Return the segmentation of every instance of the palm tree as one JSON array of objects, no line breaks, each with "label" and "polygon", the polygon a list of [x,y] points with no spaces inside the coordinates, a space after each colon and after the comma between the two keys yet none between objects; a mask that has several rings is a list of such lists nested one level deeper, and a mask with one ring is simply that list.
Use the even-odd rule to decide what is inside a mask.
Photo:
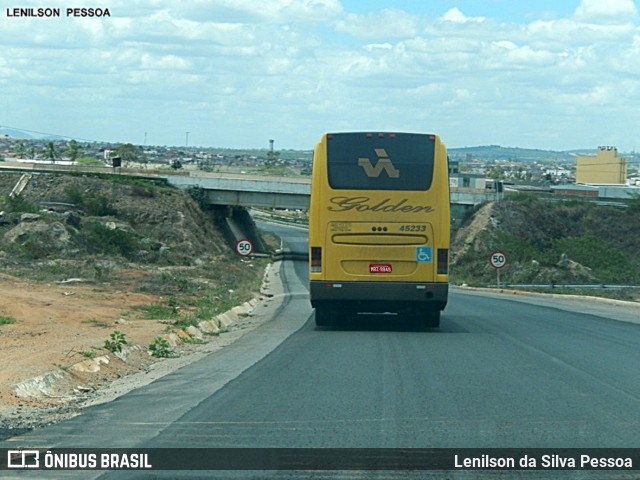
[{"label": "palm tree", "polygon": [[46,146],[45,154],[47,159],[52,162],[55,163],[56,159],[59,158],[59,155],[56,148],[55,144],[52,142],[48,142]]},{"label": "palm tree", "polygon": [[19,143],[15,148],[14,152],[16,157],[20,159],[24,159],[27,153],[26,147],[25,147],[24,143]]},{"label": "palm tree", "polygon": [[79,144],[74,140],[73,139],[69,141],[67,145],[67,149],[65,150],[65,154],[68,155],[71,161],[74,162],[80,154]]}]

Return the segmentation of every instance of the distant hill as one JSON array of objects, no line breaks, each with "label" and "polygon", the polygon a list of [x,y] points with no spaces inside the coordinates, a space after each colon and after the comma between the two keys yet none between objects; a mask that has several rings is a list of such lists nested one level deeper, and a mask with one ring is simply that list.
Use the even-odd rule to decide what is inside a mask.
[{"label": "distant hill", "polygon": [[573,160],[577,154],[595,154],[595,149],[588,149],[564,151],[559,151],[521,148],[517,147],[504,147],[497,145],[491,145],[487,146],[483,146],[452,148],[448,148],[448,152],[451,158],[459,160],[464,159],[469,155],[473,158],[488,160],[534,161],[541,160]]},{"label": "distant hill", "polygon": [[0,135],[7,135],[10,137],[18,139],[31,140],[56,141],[62,141],[68,138],[56,135],[42,134],[36,132],[30,131],[21,130],[8,127],[0,127]]},{"label": "distant hill", "polygon": [[0,135],[6,135],[13,138],[22,139],[34,140],[36,137],[24,131],[9,128],[5,127],[0,127]]},{"label": "distant hill", "polygon": [[[579,149],[560,151],[514,147],[505,147],[498,145],[486,145],[482,146],[458,147],[448,147],[448,154],[452,160],[466,160],[468,155],[473,159],[488,160],[521,161],[525,162],[540,161],[575,161],[576,155],[595,155],[596,148]],[[65,141],[71,138],[57,135],[52,135],[29,130],[22,130],[6,126],[0,126],[0,135],[7,135],[13,138],[35,141]],[[213,149],[226,155],[241,155],[263,157],[267,155],[268,149],[205,147],[209,149]],[[287,160],[296,160],[311,161],[313,150],[280,149],[278,153],[280,158]]]}]

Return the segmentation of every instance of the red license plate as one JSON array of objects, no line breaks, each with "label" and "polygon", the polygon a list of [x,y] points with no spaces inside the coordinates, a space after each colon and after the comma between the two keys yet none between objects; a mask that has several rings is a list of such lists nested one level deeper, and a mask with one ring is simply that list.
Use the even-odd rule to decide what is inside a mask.
[{"label": "red license plate", "polygon": [[392,273],[392,265],[390,264],[370,264],[369,267],[370,273]]}]

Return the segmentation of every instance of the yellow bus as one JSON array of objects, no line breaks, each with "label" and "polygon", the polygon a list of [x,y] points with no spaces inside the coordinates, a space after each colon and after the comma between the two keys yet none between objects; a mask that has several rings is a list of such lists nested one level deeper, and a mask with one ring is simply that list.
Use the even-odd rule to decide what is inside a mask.
[{"label": "yellow bus", "polygon": [[423,327],[439,327],[441,311],[446,307],[448,296],[448,267],[450,235],[450,209],[447,149],[436,134],[348,132],[324,134],[314,149],[309,217],[309,259],[310,301],[315,310],[316,326],[335,325],[348,315],[363,313],[389,313],[410,317]]}]

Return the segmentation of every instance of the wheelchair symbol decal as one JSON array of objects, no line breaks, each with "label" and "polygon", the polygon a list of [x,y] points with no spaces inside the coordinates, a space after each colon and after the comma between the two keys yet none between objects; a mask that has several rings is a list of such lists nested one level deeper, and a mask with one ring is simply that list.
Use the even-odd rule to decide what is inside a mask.
[{"label": "wheelchair symbol decal", "polygon": [[432,248],[429,246],[423,246],[421,247],[417,247],[416,252],[416,261],[422,263],[428,263],[432,262]]}]

